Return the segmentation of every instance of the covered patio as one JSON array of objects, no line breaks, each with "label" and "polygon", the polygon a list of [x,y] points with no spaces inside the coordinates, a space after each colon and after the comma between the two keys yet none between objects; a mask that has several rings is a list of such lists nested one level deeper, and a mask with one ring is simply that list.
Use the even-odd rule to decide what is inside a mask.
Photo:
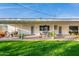
[{"label": "covered patio", "polygon": [[[4,35],[3,37],[0,37],[0,39],[51,39],[46,35],[42,35],[40,34],[41,32],[40,30],[40,33],[37,31],[39,30],[38,27],[37,25],[40,24],[40,21],[25,21],[27,22],[23,21],[19,21],[15,20],[17,21],[12,20],[14,21],[10,20],[12,21],[8,20],[10,21],[4,20],[6,21],[0,21],[0,26],[2,24],[3,25],[1,30],[3,31],[0,31],[0,34],[1,36]],[[21,36],[24,35],[24,37]],[[4,28],[5,28],[5,29],[4,30]],[[38,30],[37,30],[37,29],[38,29]]]},{"label": "covered patio", "polygon": [[[3,31],[0,30],[1,32],[5,32],[3,34],[5,33],[5,36],[3,38],[1,37],[0,39],[7,38],[18,39],[51,39],[52,37],[48,35],[50,34],[47,33],[52,32],[56,33],[55,34],[55,36],[53,36],[53,40],[54,39],[65,39],[63,38],[70,39],[74,39],[79,37],[78,34],[79,36],[79,21],[58,21],[60,20],[56,21],[58,20],[54,21],[56,20],[52,21],[48,19],[50,21],[43,21],[45,20],[40,21],[40,19],[37,19],[34,21],[35,20],[31,21],[33,20],[29,21],[28,19],[28,21],[24,19],[19,20],[15,19],[10,19],[12,20],[3,20],[5,21],[1,20],[0,21],[0,25],[3,24],[4,29],[2,29]],[[76,35],[73,35],[74,34]]]}]

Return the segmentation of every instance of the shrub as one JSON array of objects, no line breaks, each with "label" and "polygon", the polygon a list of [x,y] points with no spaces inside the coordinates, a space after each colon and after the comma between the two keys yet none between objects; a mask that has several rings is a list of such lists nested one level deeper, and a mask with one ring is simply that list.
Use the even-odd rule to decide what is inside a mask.
[{"label": "shrub", "polygon": [[52,37],[56,36],[56,33],[55,32],[49,32],[49,36],[54,36]]}]

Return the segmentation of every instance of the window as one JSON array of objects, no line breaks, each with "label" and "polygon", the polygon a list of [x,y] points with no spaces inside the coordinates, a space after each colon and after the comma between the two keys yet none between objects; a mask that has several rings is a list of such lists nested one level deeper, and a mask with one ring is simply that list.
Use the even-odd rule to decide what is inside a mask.
[{"label": "window", "polygon": [[57,30],[57,25],[54,25],[54,30]]},{"label": "window", "polygon": [[49,26],[45,25],[41,26],[40,27],[40,31],[49,31]]},{"label": "window", "polygon": [[72,34],[73,33],[74,34],[78,34],[78,26],[69,26],[69,33]]}]

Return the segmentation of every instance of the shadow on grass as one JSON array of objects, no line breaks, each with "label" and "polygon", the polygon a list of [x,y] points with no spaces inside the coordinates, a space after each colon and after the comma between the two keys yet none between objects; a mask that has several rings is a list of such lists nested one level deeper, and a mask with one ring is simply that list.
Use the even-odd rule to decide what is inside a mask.
[{"label": "shadow on grass", "polygon": [[[44,56],[45,55],[46,56],[51,55],[49,56],[56,55],[79,55],[78,48],[79,50],[79,45],[78,47],[79,44],[78,44],[76,44],[77,43],[76,42],[73,42],[74,43],[76,43],[74,44],[76,45],[73,45],[72,42],[73,41],[22,41],[18,42],[20,41],[12,42],[13,41],[10,42],[0,42],[0,45],[3,43],[5,44],[0,48],[0,55],[5,56],[20,56],[18,55],[25,56]],[[65,50],[62,52],[60,52],[59,49],[61,50]],[[71,48],[69,50],[68,47],[69,47]],[[72,44],[71,45],[69,45],[68,44]],[[57,52],[54,51],[58,50],[57,51]],[[67,47],[67,45],[69,46]],[[78,43],[79,42],[77,42]]]},{"label": "shadow on grass", "polygon": [[79,56],[79,44],[76,45],[72,46],[71,46],[68,48],[64,49],[64,52],[60,54],[63,56]]}]

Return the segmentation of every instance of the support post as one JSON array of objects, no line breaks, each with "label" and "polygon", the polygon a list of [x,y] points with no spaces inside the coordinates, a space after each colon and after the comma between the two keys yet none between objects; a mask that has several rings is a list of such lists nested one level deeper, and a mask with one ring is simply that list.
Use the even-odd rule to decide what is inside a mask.
[{"label": "support post", "polygon": [[[21,31],[21,39],[23,40],[22,34],[23,36],[22,31],[22,30]],[[21,29],[22,29],[22,24],[21,25]]]}]

